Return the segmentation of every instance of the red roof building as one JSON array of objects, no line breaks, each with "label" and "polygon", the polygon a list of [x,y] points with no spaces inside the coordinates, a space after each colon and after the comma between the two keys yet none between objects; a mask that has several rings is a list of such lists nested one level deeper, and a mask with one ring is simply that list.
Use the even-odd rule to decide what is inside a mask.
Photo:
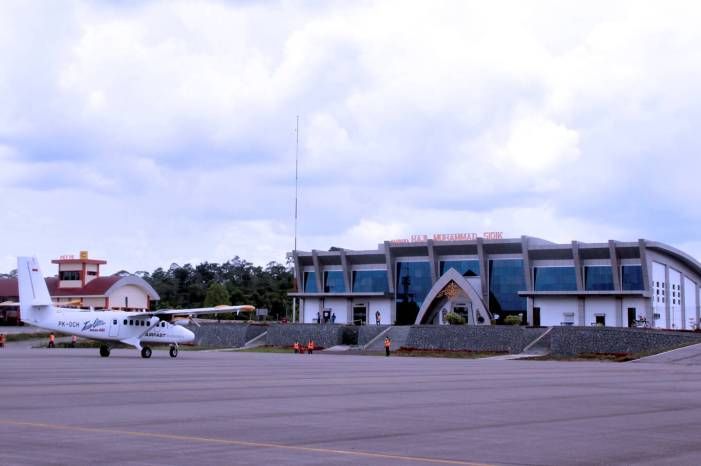
[{"label": "red roof building", "polygon": [[[46,278],[47,287],[56,305],[71,306],[83,308],[134,310],[145,310],[150,308],[150,302],[161,298],[149,283],[137,276],[122,276],[118,275],[100,276],[100,266],[106,264],[106,261],[88,258],[87,251],[82,251],[77,259],[72,256],[64,256],[51,262],[58,265],[58,276]],[[0,279],[0,321],[16,318],[17,306],[2,307],[1,303],[7,301],[14,302],[18,301],[18,287],[16,278]]]}]

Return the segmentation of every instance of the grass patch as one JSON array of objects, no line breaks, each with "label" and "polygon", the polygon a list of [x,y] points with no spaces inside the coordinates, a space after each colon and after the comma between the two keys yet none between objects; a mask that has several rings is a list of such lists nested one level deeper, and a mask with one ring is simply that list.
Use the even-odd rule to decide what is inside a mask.
[{"label": "grass patch", "polygon": [[637,359],[644,355],[632,353],[583,353],[576,355],[551,355],[553,354],[539,356],[519,358],[519,360],[546,361],[595,361],[618,362],[625,362]]},{"label": "grass patch", "polygon": [[696,342],[684,342],[682,343],[665,348],[653,350],[629,353],[583,353],[575,355],[555,355],[551,354],[539,356],[527,357],[519,358],[519,360],[554,361],[596,361],[619,362],[626,362],[686,347],[698,343]]},{"label": "grass patch", "polygon": [[[6,342],[19,342],[24,341],[41,339],[45,339],[48,345],[49,332],[42,332],[38,333],[28,333],[6,334]],[[66,335],[59,333],[54,333],[55,337],[58,338]]]},{"label": "grass patch", "polygon": [[[444,358],[475,359],[502,355],[509,354],[506,352],[480,352],[456,350],[429,350],[405,348],[400,348],[400,349],[391,353],[393,356],[408,357],[425,357]],[[385,353],[379,353],[383,355]]]},{"label": "grass patch", "polygon": [[[290,347],[276,346],[260,346],[256,347],[243,349],[238,350],[238,352],[246,352],[267,353],[290,353],[294,354],[294,350]],[[314,350],[316,351],[319,349],[317,348]]]}]

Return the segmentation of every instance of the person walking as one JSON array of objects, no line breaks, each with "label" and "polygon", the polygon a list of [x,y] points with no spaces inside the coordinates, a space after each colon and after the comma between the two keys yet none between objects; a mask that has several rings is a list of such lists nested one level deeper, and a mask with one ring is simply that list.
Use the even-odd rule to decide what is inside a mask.
[{"label": "person walking", "polygon": [[307,353],[311,355],[313,352],[315,347],[314,342],[312,339],[310,339],[307,345]]},{"label": "person walking", "polygon": [[331,318],[331,323],[334,324],[336,319],[336,317],[335,313],[336,312],[332,313]]},{"label": "person walking", "polygon": [[51,332],[49,336],[49,339],[48,348],[55,348],[55,336],[53,332]]},{"label": "person walking", "polygon": [[5,334],[4,333],[0,333],[0,348],[4,347],[6,340]]},{"label": "person walking", "polygon": [[384,341],[384,345],[385,349],[386,357],[389,357],[390,355],[391,339],[390,337],[386,337]]},{"label": "person walking", "polygon": [[376,324],[377,325],[379,326],[381,322],[381,314],[379,310],[377,310],[375,314]]},{"label": "person walking", "polygon": [[300,352],[300,344],[298,340],[295,340],[294,344],[293,345],[294,353],[296,354]]},{"label": "person walking", "polygon": [[74,349],[77,341],[77,337],[76,335],[72,335],[71,340],[71,347]]}]

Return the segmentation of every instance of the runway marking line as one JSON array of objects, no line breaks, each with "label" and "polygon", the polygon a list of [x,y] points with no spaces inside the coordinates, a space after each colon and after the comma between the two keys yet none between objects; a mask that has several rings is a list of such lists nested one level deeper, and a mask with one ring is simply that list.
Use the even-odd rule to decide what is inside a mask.
[{"label": "runway marking line", "polygon": [[268,448],[309,452],[333,454],[416,462],[470,466],[490,466],[489,464],[447,459],[379,453],[314,447],[309,447],[262,442],[257,442],[182,435],[120,430],[99,428],[94,428],[55,424],[6,420],[0,420],[0,424],[18,426],[71,431],[98,433],[115,434],[138,437],[143,437],[196,442],[264,448]]}]

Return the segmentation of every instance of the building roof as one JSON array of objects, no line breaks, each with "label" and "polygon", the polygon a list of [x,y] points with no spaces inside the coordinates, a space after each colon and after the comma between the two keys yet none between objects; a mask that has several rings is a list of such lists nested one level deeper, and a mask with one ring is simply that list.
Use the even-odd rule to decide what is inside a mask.
[{"label": "building roof", "polygon": [[329,266],[365,264],[389,265],[398,257],[441,257],[455,255],[479,255],[480,243],[485,256],[513,254],[527,257],[532,260],[573,259],[575,248],[582,260],[599,259],[610,259],[611,249],[615,250],[618,259],[639,258],[642,250],[649,250],[675,259],[695,273],[701,275],[701,263],[690,255],[678,249],[660,242],[642,239],[627,242],[614,240],[598,243],[586,243],[577,241],[561,244],[553,243],[543,239],[524,235],[521,238],[482,239],[447,241],[437,241],[430,239],[414,242],[394,244],[388,241],[378,246],[377,250],[356,251],[347,249],[340,251],[293,251],[296,267],[301,271],[305,266],[324,267]]},{"label": "building roof", "polygon": [[51,261],[54,264],[81,264],[83,263],[88,264],[92,264],[103,265],[107,263],[105,260],[95,259],[85,259],[73,258],[71,259],[55,259]]},{"label": "building roof", "polygon": [[[97,277],[83,287],[66,288],[58,289],[59,281],[57,277],[50,277],[45,279],[49,290],[49,294],[54,297],[106,296],[111,294],[112,290],[124,286],[131,285],[136,286],[144,290],[152,300],[159,300],[160,296],[146,281],[138,277],[132,276],[124,277],[112,275],[112,276]],[[18,286],[16,277],[7,279],[0,279],[0,296],[5,297],[18,297]]]},{"label": "building roof", "polygon": [[61,297],[74,296],[102,296],[106,295],[108,290],[117,282],[122,278],[118,276],[105,276],[103,277],[97,277],[92,280],[83,287],[59,288],[59,281],[57,277],[46,278],[46,282],[51,296]]},{"label": "building roof", "polygon": [[18,287],[16,278],[7,278],[5,279],[0,279],[0,297],[18,297]]}]

